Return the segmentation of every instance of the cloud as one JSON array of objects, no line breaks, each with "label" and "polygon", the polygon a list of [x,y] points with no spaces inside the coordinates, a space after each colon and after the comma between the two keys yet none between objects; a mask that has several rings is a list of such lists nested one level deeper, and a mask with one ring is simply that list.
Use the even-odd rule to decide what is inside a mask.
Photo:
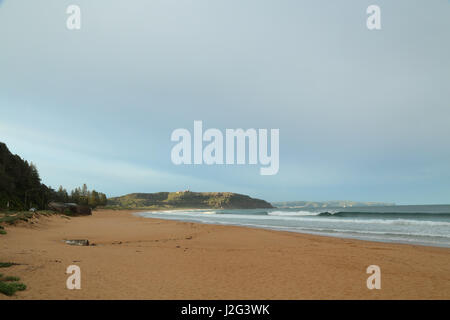
[{"label": "cloud", "polygon": [[36,164],[44,183],[53,187],[62,185],[69,190],[86,182],[89,187],[105,192],[110,196],[121,195],[125,193],[142,191],[171,191],[184,189],[188,186],[218,190],[223,190],[227,187],[222,183],[211,179],[199,178],[188,175],[174,173],[127,161],[116,160],[106,156],[95,155],[64,139],[47,133],[38,129],[30,130],[23,126],[17,125],[0,124],[0,141],[6,143],[12,153],[16,153],[23,158]]}]

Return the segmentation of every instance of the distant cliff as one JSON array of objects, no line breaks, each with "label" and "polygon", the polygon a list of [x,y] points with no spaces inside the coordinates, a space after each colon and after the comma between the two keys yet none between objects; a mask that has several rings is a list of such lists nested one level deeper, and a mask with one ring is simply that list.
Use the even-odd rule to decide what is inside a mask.
[{"label": "distant cliff", "polygon": [[137,209],[140,208],[153,208],[158,209],[163,208],[203,208],[226,209],[245,209],[268,208],[272,208],[271,204],[263,200],[255,199],[245,195],[228,192],[201,192],[182,191],[178,192],[139,193],[130,194],[118,197],[108,198],[108,207],[127,208]]},{"label": "distant cliff", "polygon": [[309,208],[326,208],[333,207],[337,208],[354,207],[380,206],[394,206],[396,203],[372,202],[361,202],[342,200],[343,201],[336,200],[338,201],[323,201],[319,202],[309,201],[295,201],[275,202],[271,203],[275,206],[281,208],[286,207]]}]

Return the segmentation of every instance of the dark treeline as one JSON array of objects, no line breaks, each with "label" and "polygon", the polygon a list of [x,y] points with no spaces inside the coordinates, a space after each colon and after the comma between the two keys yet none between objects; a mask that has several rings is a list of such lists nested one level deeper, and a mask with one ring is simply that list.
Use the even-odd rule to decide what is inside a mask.
[{"label": "dark treeline", "polygon": [[54,200],[59,202],[72,203],[76,203],[82,205],[87,205],[91,207],[104,206],[107,202],[107,198],[105,194],[100,192],[94,191],[96,190],[89,191],[85,183],[81,188],[77,188],[71,191],[70,195],[61,185],[55,195]]},{"label": "dark treeline", "polygon": [[24,160],[17,155],[14,155],[10,152],[5,144],[0,142],[0,209],[23,210],[27,210],[32,207],[39,209],[47,209],[49,201],[69,202],[87,205],[94,207],[102,205],[106,205],[107,199],[105,194],[93,190],[89,191],[86,185],[71,191],[70,194],[62,187],[57,191],[47,186],[41,182],[38,171],[33,163]]}]

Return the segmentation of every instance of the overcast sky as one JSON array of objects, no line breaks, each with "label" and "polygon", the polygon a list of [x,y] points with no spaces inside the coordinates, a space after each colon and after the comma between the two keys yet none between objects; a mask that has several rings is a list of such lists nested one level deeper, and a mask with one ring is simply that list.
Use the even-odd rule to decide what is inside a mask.
[{"label": "overcast sky", "polygon": [[[234,191],[269,200],[333,200],[386,201],[400,203],[450,203],[450,0],[417,1],[217,0],[40,0],[0,0],[0,138],[12,151],[37,165],[43,182],[55,188],[62,185],[69,189],[84,183],[111,196],[135,192],[175,191],[188,188],[194,191]],[[175,166],[170,159],[172,131],[177,128],[193,129],[193,120],[202,120],[204,128],[280,128],[280,169],[276,176],[259,176],[259,165],[229,166]],[[69,31],[66,27],[66,7],[74,3],[81,7],[81,30]],[[380,5],[382,30],[369,31],[366,26],[366,8],[372,4]]]}]

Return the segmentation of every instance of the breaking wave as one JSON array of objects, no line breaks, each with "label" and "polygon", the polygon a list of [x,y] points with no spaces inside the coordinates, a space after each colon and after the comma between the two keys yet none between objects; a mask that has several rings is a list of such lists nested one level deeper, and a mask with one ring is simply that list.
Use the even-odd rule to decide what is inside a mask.
[{"label": "breaking wave", "polygon": [[[264,209],[231,209],[173,210],[139,213],[140,216],[211,224],[234,225],[286,231],[318,234],[346,238],[352,238],[375,241],[409,243],[438,246],[450,247],[450,206],[420,206],[408,207],[346,208],[344,212],[341,208],[286,208]],[[418,213],[417,207],[424,211]]]}]

